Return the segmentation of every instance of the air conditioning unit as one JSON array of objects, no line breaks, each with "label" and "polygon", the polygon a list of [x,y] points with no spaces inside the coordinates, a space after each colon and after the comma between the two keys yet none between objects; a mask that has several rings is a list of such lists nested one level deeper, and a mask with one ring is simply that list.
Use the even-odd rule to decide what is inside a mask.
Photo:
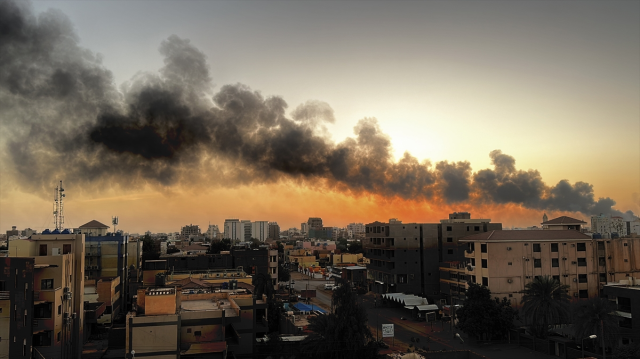
[{"label": "air conditioning unit", "polygon": [[70,292],[70,288],[68,287],[64,287],[63,289],[63,293],[67,293]]},{"label": "air conditioning unit", "polygon": [[507,249],[506,247],[507,251],[511,251],[512,249],[512,247],[507,247]]},{"label": "air conditioning unit", "polygon": [[508,279],[507,280],[508,283],[512,283],[514,281],[510,278]]}]

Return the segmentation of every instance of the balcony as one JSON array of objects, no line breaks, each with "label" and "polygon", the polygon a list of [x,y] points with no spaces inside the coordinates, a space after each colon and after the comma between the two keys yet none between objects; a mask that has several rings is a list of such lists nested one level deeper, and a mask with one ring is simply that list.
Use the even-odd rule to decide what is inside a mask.
[{"label": "balcony", "polygon": [[10,300],[10,292],[8,291],[0,291],[0,300]]},{"label": "balcony", "polygon": [[470,249],[466,249],[464,253],[465,257],[466,258],[470,258],[475,256],[475,251]]},{"label": "balcony", "polygon": [[32,322],[32,333],[36,333],[53,330],[53,320],[51,319],[44,318],[40,319],[33,319]]}]

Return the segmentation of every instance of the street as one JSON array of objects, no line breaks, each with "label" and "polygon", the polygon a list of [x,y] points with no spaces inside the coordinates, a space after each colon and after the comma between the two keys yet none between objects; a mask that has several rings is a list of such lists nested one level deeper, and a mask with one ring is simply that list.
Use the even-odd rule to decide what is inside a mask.
[{"label": "street", "polygon": [[[381,306],[380,299],[374,304],[375,295],[371,293],[358,296],[358,301],[367,310],[368,320],[373,336],[382,339],[382,324],[394,324],[394,338],[384,338],[384,342],[391,348],[382,350],[381,353],[406,352],[410,345],[430,351],[453,350],[469,350],[491,359],[508,359],[512,358],[525,359],[551,358],[552,357],[514,344],[503,344],[477,345],[474,341],[455,329],[451,330],[450,323],[416,321],[407,309],[396,307]],[[294,287],[297,291],[307,289],[316,289],[317,297],[310,301],[328,311],[331,306],[331,299],[332,291],[323,289],[325,283],[334,283],[330,281],[313,279],[299,272],[291,272],[292,278],[296,281]],[[453,337],[459,333],[464,343],[458,338]],[[408,318],[403,320],[401,317]]]}]

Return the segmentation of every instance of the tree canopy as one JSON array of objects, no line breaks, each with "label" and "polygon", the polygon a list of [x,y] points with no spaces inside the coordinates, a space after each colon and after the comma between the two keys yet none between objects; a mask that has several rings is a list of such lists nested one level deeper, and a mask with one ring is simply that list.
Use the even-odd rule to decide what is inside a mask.
[{"label": "tree canopy", "polygon": [[367,314],[365,308],[357,304],[357,296],[345,282],[339,280],[340,287],[333,292],[334,313],[313,317],[309,321],[309,329],[313,332],[303,341],[303,349],[307,358],[334,358],[338,359],[363,358],[371,358],[376,357],[378,349],[367,323]]},{"label": "tree canopy", "polygon": [[591,335],[597,335],[599,339],[595,347],[599,347],[603,344],[613,345],[618,337],[618,318],[611,314],[617,309],[615,304],[607,299],[597,297],[577,302],[573,306],[573,320],[574,332],[577,338],[585,338]]},{"label": "tree canopy", "polygon": [[526,284],[523,292],[522,305],[522,313],[531,325],[532,332],[538,337],[543,338],[547,338],[549,326],[563,323],[567,321],[569,310],[569,299],[568,290],[569,286],[560,284],[558,281],[549,276],[541,276]]},{"label": "tree canopy", "polygon": [[492,299],[490,290],[487,287],[472,283],[466,293],[466,298],[461,308],[457,310],[456,315],[458,320],[457,327],[468,335],[478,338],[494,339],[505,338],[510,330],[513,326],[513,322],[517,315],[516,311],[512,308],[507,298],[500,299],[496,298]]}]

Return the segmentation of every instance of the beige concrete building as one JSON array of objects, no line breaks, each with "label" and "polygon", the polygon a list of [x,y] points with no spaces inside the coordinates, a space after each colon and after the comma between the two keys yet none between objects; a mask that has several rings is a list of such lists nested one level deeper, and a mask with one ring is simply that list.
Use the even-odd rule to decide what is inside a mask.
[{"label": "beige concrete building", "polygon": [[[262,337],[267,330],[267,321],[266,302],[261,299],[255,299],[252,294],[237,294],[232,290],[214,290],[204,287],[199,291],[179,286],[138,289],[136,310],[127,314],[126,343],[126,357],[130,358],[142,356],[160,358],[199,357],[223,358],[241,356],[251,356],[257,337]],[[185,281],[187,285],[195,282]]]},{"label": "beige concrete building", "polygon": [[32,235],[30,239],[23,239],[11,241],[9,251],[10,256],[34,258],[33,283],[33,319],[31,323],[33,338],[33,349],[44,357],[49,358],[77,358],[81,356],[84,337],[84,234],[55,233],[49,234],[46,230],[44,234]]},{"label": "beige concrete building", "polygon": [[514,305],[519,305],[525,285],[536,277],[547,275],[557,279],[561,283],[569,286],[569,293],[574,299],[595,297],[600,295],[604,285],[640,275],[640,238],[635,237],[615,239],[591,239],[590,236],[580,233],[576,227],[574,230],[513,231],[495,231],[464,237],[460,241],[467,244],[465,275],[469,281],[487,286],[495,296],[508,297]]}]

